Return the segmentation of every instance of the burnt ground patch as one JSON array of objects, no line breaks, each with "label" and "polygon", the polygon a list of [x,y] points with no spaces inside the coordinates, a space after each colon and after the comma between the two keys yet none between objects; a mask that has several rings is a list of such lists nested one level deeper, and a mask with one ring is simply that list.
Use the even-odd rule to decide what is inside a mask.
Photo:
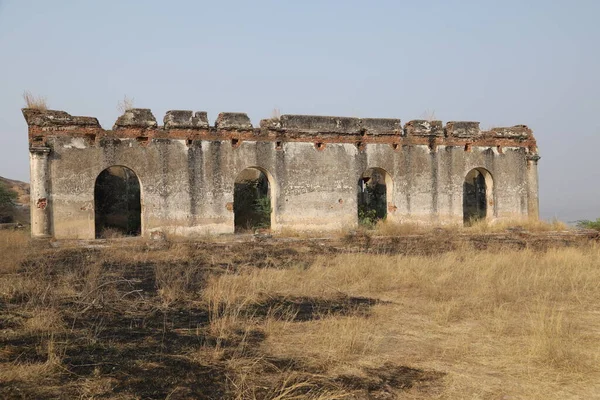
[{"label": "burnt ground patch", "polygon": [[[408,370],[403,372],[404,380],[380,371],[376,381],[341,377],[325,377],[327,370],[301,359],[278,357],[264,353],[260,345],[267,337],[262,329],[234,328],[224,337],[214,337],[210,332],[210,313],[198,299],[208,276],[250,266],[263,268],[310,265],[317,257],[342,251],[330,244],[307,240],[300,243],[181,243],[177,257],[170,259],[168,254],[139,245],[112,254],[111,248],[39,249],[21,265],[18,274],[37,282],[34,288],[0,305],[0,351],[0,363],[42,365],[54,358],[59,361],[53,372],[34,380],[18,379],[4,384],[0,378],[0,398],[68,399],[85,397],[91,393],[96,398],[124,397],[151,399],[179,398],[218,399],[236,398],[232,393],[230,360],[240,358],[247,363],[262,360],[253,379],[257,384],[256,398],[269,398],[286,374],[296,374],[304,383],[299,393],[342,388],[367,393],[381,391],[388,387],[408,387]],[[293,316],[292,321],[303,322],[330,316],[358,315],[367,318],[372,307],[381,302],[376,299],[341,295],[333,298],[274,296],[244,308],[242,317],[263,318],[269,316],[285,318]],[[60,311],[61,328],[51,334],[19,330],[33,313],[47,307]],[[165,289],[185,295],[168,302],[163,301]],[[105,381],[106,389],[89,389],[90,382],[97,386]],[[352,379],[362,382],[353,386],[349,383]],[[212,352],[219,353],[217,357],[206,356]]]},{"label": "burnt ground patch", "polygon": [[[338,253],[342,250],[329,241],[309,240],[293,240],[269,239],[263,242],[243,241],[238,242],[220,243],[201,242],[189,244],[190,262],[202,261],[213,267],[234,270],[239,267],[250,265],[257,268],[309,267],[318,256]],[[214,257],[215,253],[219,253],[219,257]]]},{"label": "burnt ground patch", "polygon": [[[206,325],[207,317],[205,310],[187,310],[175,309],[166,311],[152,310],[145,315],[127,316],[112,311],[90,312],[79,316],[68,331],[52,338],[56,351],[55,357],[60,358],[60,368],[56,376],[38,387],[19,381],[3,385],[0,378],[0,398],[79,398],[79,385],[82,380],[100,378],[112,380],[111,393],[132,395],[146,399],[165,399],[172,393],[171,398],[217,399],[225,396],[227,379],[225,367],[219,362],[205,362],[193,356],[201,346],[215,347],[215,339],[205,334],[204,330],[192,327]],[[42,345],[49,337],[42,335],[31,335],[10,339],[0,339],[0,346],[8,351],[1,361],[15,363],[47,363],[50,357],[47,345]],[[219,346],[238,346],[235,336],[229,341],[221,341]],[[55,386],[63,387],[61,391],[51,390]]]},{"label": "burnt ground patch", "polygon": [[293,316],[292,321],[307,321],[319,319],[329,316],[342,315],[357,315],[368,316],[371,307],[382,302],[379,300],[370,298],[346,296],[341,295],[333,298],[301,297],[286,297],[282,296],[274,297],[270,297],[259,303],[251,305],[247,308],[246,312],[254,316],[263,317],[270,315],[276,317],[285,318],[289,316]]},{"label": "burnt ground patch", "polygon": [[395,398],[390,396],[397,390],[405,390],[417,386],[423,387],[433,385],[445,375],[443,373],[412,368],[391,363],[386,363],[380,367],[363,369],[364,376],[348,375],[341,375],[334,379],[334,381],[347,389],[361,391],[369,396],[366,398],[380,399]]},{"label": "burnt ground patch", "polygon": [[39,347],[41,342],[42,344],[43,339],[32,335],[18,335],[11,337],[2,337],[0,340],[0,361],[4,362],[25,363],[45,362],[47,359],[47,354],[41,354]]},{"label": "burnt ground patch", "polygon": [[217,364],[202,363],[189,357],[189,352],[194,349],[185,347],[198,343],[198,339],[185,338],[172,332],[162,337],[147,336],[143,340],[126,343],[80,347],[74,347],[68,351],[63,362],[71,374],[63,374],[65,384],[72,380],[71,376],[90,377],[101,375],[106,378],[112,378],[116,383],[112,389],[113,393],[126,393],[147,399],[163,399],[168,397],[171,392],[178,391],[194,398],[205,399],[221,398],[225,392],[225,368]]},{"label": "burnt ground patch", "polygon": [[[413,388],[435,392],[441,385],[440,381],[445,374],[434,371],[428,371],[390,363],[375,368],[363,368],[362,375],[341,375],[333,377],[326,376],[323,371],[319,371],[301,364],[295,364],[289,360],[282,360],[283,362],[277,365],[270,363],[277,361],[264,359],[253,380],[253,386],[257,389],[254,393],[256,399],[266,399],[279,398],[276,388],[286,386],[289,390],[283,398],[313,398],[314,394],[331,392],[344,394],[344,398],[359,400],[390,400],[398,398],[399,392]],[[288,373],[282,383],[280,366]]]}]

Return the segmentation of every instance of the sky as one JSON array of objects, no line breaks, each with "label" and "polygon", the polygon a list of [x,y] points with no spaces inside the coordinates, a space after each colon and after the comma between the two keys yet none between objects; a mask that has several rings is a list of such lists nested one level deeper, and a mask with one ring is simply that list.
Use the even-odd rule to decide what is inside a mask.
[{"label": "sky", "polygon": [[541,217],[569,221],[600,218],[600,0],[417,1],[387,0],[220,1],[148,0],[0,0],[0,176],[29,181],[27,127],[21,112],[24,90],[46,97],[49,108],[67,111],[73,115],[96,116],[105,129],[110,129],[119,114],[116,106],[126,96],[133,98],[135,107],[151,109],[159,122],[168,109],[207,110],[211,122],[222,111],[247,112],[255,125],[278,109],[283,114],[308,114],[400,118],[404,122],[433,114],[438,120],[480,120],[482,129],[525,124],[534,130],[542,158],[539,163]]}]

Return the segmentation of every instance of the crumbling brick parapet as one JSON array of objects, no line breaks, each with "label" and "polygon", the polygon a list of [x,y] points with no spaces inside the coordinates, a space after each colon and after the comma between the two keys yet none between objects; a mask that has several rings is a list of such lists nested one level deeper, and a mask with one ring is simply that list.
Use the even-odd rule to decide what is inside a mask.
[{"label": "crumbling brick parapet", "polygon": [[73,128],[77,127],[96,128],[101,128],[97,118],[89,117],[73,116],[63,111],[51,110],[42,110],[27,108],[22,110],[25,119],[29,127],[36,127],[43,131],[51,131],[55,129],[69,127]]},{"label": "crumbling brick parapet", "polygon": [[476,138],[482,135],[479,124],[481,123],[472,121],[451,121],[446,123],[446,136],[450,137],[459,138]]},{"label": "crumbling brick parapet", "polygon": [[215,122],[215,128],[219,129],[236,130],[252,130],[253,126],[247,114],[243,113],[233,113],[225,112],[219,114]]},{"label": "crumbling brick parapet", "polygon": [[96,118],[72,116],[64,111],[23,109],[23,113],[29,126],[29,137],[31,145],[44,145],[46,136],[84,136],[94,143],[100,138],[105,137],[120,139],[136,139],[142,144],[148,144],[154,139],[176,139],[189,141],[206,140],[235,140],[237,145],[243,141],[254,141],[330,143],[352,143],[363,148],[368,143],[387,143],[397,148],[408,145],[425,145],[430,147],[439,145],[454,146],[524,147],[530,149],[537,149],[531,129],[524,125],[516,125],[512,127],[496,127],[483,132],[476,121],[450,121],[444,126],[442,121],[412,120],[402,126],[400,119],[384,118],[368,118],[298,115],[285,115],[275,118],[261,120],[260,127],[254,128],[246,113],[219,113],[214,126],[210,126],[206,111],[169,110],[163,118],[164,125],[160,127],[150,109],[129,109],[117,119],[112,130],[103,130]]},{"label": "crumbling brick parapet", "polygon": [[208,129],[209,127],[207,112],[201,111],[195,113],[190,110],[169,110],[166,114],[163,120],[164,124],[164,129],[178,128],[181,129]]},{"label": "crumbling brick parapet", "polygon": [[405,124],[404,128],[406,136],[443,137],[444,135],[444,129],[441,121],[437,120],[430,121],[426,120],[412,120]]},{"label": "crumbling brick parapet", "polygon": [[152,113],[150,109],[129,109],[124,112],[124,114],[119,117],[113,126],[113,130],[118,130],[122,128],[157,128],[157,123],[156,119]]},{"label": "crumbling brick parapet", "polygon": [[489,131],[493,136],[497,138],[518,139],[525,139],[532,138],[533,134],[532,130],[525,125],[517,125],[512,127],[494,127]]}]

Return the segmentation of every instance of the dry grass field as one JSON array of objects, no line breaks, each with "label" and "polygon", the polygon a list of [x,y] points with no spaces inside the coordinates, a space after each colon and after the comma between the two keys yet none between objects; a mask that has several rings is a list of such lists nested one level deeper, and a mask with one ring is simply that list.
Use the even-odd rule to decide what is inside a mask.
[{"label": "dry grass field", "polygon": [[373,238],[357,235],[330,242],[304,239],[252,241],[248,240],[149,243],[138,239],[96,241],[89,245],[61,243],[57,246],[29,241],[26,233],[0,231],[0,398],[49,399],[517,399],[600,398],[600,246],[593,241],[558,240],[559,247],[531,239],[491,243],[485,236],[472,240],[455,240],[447,234],[424,233],[408,241],[392,240],[381,246]]}]

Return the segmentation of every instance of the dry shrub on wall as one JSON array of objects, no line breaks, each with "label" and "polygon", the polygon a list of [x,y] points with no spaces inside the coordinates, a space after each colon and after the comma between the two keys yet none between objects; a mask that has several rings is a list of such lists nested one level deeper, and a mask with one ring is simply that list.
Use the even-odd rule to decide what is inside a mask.
[{"label": "dry shrub on wall", "polygon": [[47,110],[47,101],[45,97],[33,95],[30,91],[24,91],[23,96],[26,106],[26,108],[41,110],[42,111]]},{"label": "dry shrub on wall", "polygon": [[435,110],[432,110],[426,109],[421,116],[424,120],[431,122],[437,119],[436,118]]},{"label": "dry shrub on wall", "polygon": [[126,113],[125,112],[134,108],[134,100],[136,99],[127,96],[126,94],[121,102],[120,100],[117,104],[117,111],[122,114]]},{"label": "dry shrub on wall", "polygon": [[270,119],[273,121],[279,121],[281,117],[281,113],[279,108],[274,108],[271,113],[271,115]]}]

